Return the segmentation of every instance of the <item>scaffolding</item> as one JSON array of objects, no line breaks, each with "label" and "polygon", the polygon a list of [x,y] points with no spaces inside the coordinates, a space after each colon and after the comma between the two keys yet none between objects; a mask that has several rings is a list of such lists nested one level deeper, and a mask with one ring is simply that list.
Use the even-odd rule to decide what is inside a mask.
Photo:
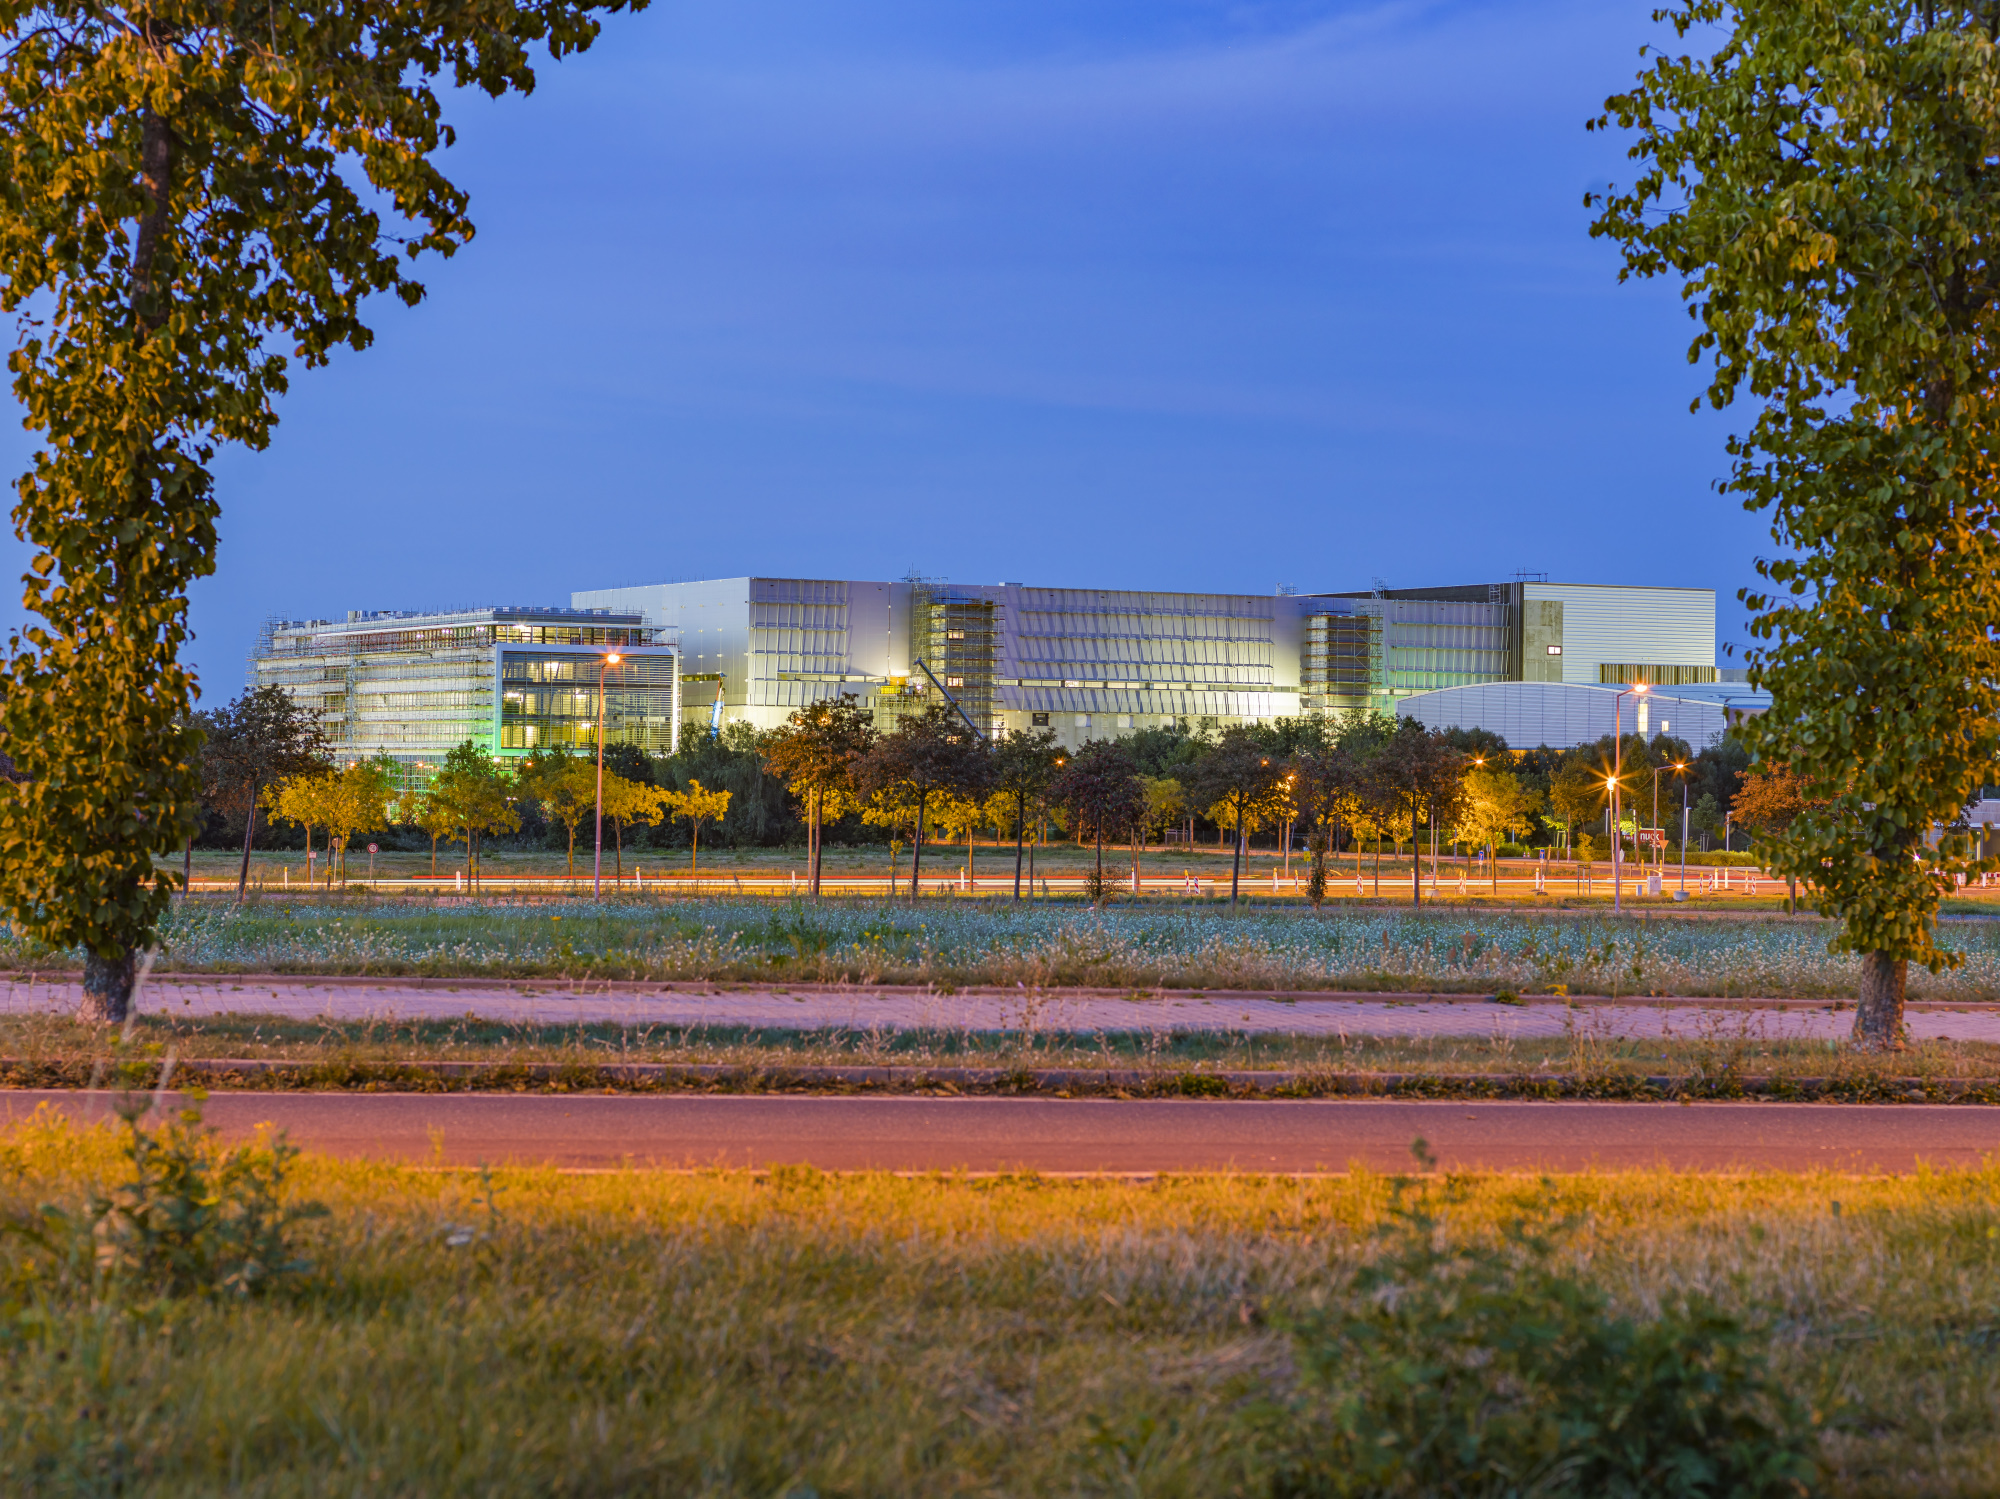
[{"label": "scaffolding", "polygon": [[1384,710],[1388,702],[1383,643],[1383,620],[1373,611],[1348,614],[1319,613],[1305,618],[1301,667],[1301,708],[1306,713],[1337,714],[1355,710],[1367,712]]},{"label": "scaffolding", "polygon": [[[1003,610],[996,601],[931,580],[913,580],[911,639],[911,655],[922,663],[978,731],[989,739],[996,736],[1000,728],[995,679],[1001,641]],[[937,696],[932,690],[923,694],[926,704]]]},{"label": "scaffolding", "polygon": [[[493,608],[438,614],[352,612],[346,620],[266,621],[251,662],[254,685],[279,687],[314,716],[336,757],[359,758],[386,753],[405,767],[405,780],[425,781],[454,746],[469,740],[496,755],[520,755],[539,747],[594,745],[600,712],[607,742],[630,742],[655,755],[672,751],[678,714],[677,655],[640,616],[565,609]],[[620,650],[627,659],[610,671],[600,706],[595,659],[605,650]]]}]

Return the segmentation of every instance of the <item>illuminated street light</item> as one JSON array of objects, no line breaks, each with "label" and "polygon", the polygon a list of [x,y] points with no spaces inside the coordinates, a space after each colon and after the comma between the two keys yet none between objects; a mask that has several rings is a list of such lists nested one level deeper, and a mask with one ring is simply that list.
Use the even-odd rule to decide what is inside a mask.
[{"label": "illuminated street light", "polygon": [[1614,875],[1614,915],[1622,911],[1622,811],[1619,781],[1622,777],[1622,698],[1628,695],[1642,696],[1650,690],[1647,683],[1637,683],[1616,695],[1614,706],[1614,769],[1611,781],[1613,871]]},{"label": "illuminated street light", "polygon": [[618,652],[612,651],[604,656],[601,663],[598,699],[598,719],[596,737],[597,764],[596,769],[596,795],[594,841],[593,898],[601,898],[602,806],[606,675],[610,667],[620,665],[622,658]]}]

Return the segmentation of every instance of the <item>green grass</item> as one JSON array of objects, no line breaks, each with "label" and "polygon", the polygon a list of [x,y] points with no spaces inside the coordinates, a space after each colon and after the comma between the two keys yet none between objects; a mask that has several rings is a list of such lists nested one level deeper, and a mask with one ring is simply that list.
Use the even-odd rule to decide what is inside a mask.
[{"label": "green grass", "polygon": [[[1391,1199],[1390,1182],[1367,1174],[1308,1180],[1215,1176],[1129,1181],[749,1173],[440,1173],[303,1157],[292,1186],[332,1209],[298,1233],[316,1268],[297,1284],[249,1301],[61,1286],[28,1266],[21,1240],[0,1236],[6,1395],[0,1402],[0,1490],[12,1494],[728,1495],[1253,1494],[1267,1492],[1299,1374],[1287,1322],[1302,1309],[1344,1297]],[[1687,1293],[1750,1321],[1783,1386],[1813,1413],[1824,1494],[1985,1496],[2000,1490],[2000,1177],[1988,1171],[1885,1178],[1639,1174],[1478,1178],[1424,1188],[1458,1239],[1488,1238],[1509,1218],[1571,1223],[1558,1260],[1642,1320]],[[16,1221],[43,1201],[71,1204],[121,1167],[111,1137],[42,1120],[0,1137],[0,1214]]]},{"label": "green grass", "polygon": [[[209,1085],[260,1088],[434,1088],[570,1090],[581,1087],[657,1088],[660,1082],[621,1080],[598,1070],[622,1062],[728,1067],[746,1074],[698,1085],[721,1089],[801,1085],[776,1079],[801,1066],[1135,1070],[1167,1086],[1189,1072],[1270,1070],[1296,1073],[1308,1089],[1350,1073],[1391,1073],[1431,1079],[1468,1079],[1529,1073],[1568,1075],[1610,1094],[1641,1078],[1670,1078],[1670,1091],[1731,1093],[1745,1077],[1830,1080],[1837,1091],[1863,1096],[1890,1079],[1920,1079],[1927,1085],[2000,1078],[2000,1044],[1929,1041],[1892,1056],[1859,1052],[1842,1042],[1772,1041],[1755,1012],[1690,1026],[1690,1034],[1665,1041],[1608,1040],[1591,1031],[1588,1010],[1568,1035],[1545,1039],[1328,1037],[1232,1032],[1120,1032],[909,1030],[517,1024],[473,1019],[347,1022],[250,1015],[178,1018],[169,1013],[142,1014],[133,1026],[133,1041],[181,1059],[257,1059],[291,1064],[286,1071],[218,1080]],[[11,1064],[4,1080],[14,1086],[78,1086],[105,1075],[104,1032],[61,1016],[0,1016],[0,1058]],[[405,1063],[446,1062],[487,1069],[490,1075],[451,1081],[404,1072]],[[539,1082],[517,1072],[528,1065],[564,1070]]]},{"label": "green grass", "polygon": [[[1210,904],[1087,907],[934,900],[910,904],[739,900],[476,905],[357,900],[178,904],[162,928],[158,970],[805,983],[1209,989],[1324,989],[1844,998],[1855,993],[1855,960],[1827,950],[1835,928],[1816,919],[1516,914],[1495,911],[1346,909],[1258,908],[1233,912]],[[1947,925],[1941,940],[1964,955],[1963,966],[1937,975],[1911,973],[1911,997],[1943,1000],[2000,1000],[2000,922]],[[0,967],[71,967],[77,957],[0,937]]]}]

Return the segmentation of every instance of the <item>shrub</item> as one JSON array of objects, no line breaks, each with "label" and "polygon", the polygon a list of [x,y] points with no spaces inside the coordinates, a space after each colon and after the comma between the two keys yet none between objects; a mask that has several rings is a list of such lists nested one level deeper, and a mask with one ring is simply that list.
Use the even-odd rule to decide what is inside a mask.
[{"label": "shrub", "polygon": [[1455,1242],[1439,1217],[1406,1207],[1400,1193],[1381,1252],[1334,1298],[1293,1321],[1303,1387],[1273,1491],[1282,1499],[1417,1495],[1768,1496],[1807,1494],[1814,1476],[1810,1425],[1793,1401],[1773,1385],[1751,1336],[1738,1321],[1709,1305],[1688,1300],[1645,1322],[1611,1314],[1604,1293],[1554,1264],[1552,1239],[1517,1221],[1495,1242]]},{"label": "shrub", "polygon": [[126,1180],[90,1195],[80,1212],[44,1204],[29,1221],[7,1225],[42,1253],[44,1275],[53,1281],[88,1282],[97,1293],[114,1294],[129,1289],[170,1296],[206,1294],[245,1297],[311,1267],[290,1248],[289,1237],[295,1223],[327,1213],[321,1204],[284,1202],[284,1177],[298,1150],[283,1139],[221,1150],[212,1129],[203,1126],[198,1090],[162,1130],[149,1130],[142,1124],[153,1100],[129,1081],[115,1104],[124,1132],[121,1152],[131,1171]]}]

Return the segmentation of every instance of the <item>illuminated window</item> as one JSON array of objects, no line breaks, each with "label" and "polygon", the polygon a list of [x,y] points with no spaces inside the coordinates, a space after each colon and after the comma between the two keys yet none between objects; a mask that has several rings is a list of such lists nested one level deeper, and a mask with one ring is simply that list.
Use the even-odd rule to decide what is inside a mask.
[{"label": "illuminated window", "polygon": [[957,676],[949,676],[945,679],[947,688],[962,688],[964,684],[964,678]]}]

